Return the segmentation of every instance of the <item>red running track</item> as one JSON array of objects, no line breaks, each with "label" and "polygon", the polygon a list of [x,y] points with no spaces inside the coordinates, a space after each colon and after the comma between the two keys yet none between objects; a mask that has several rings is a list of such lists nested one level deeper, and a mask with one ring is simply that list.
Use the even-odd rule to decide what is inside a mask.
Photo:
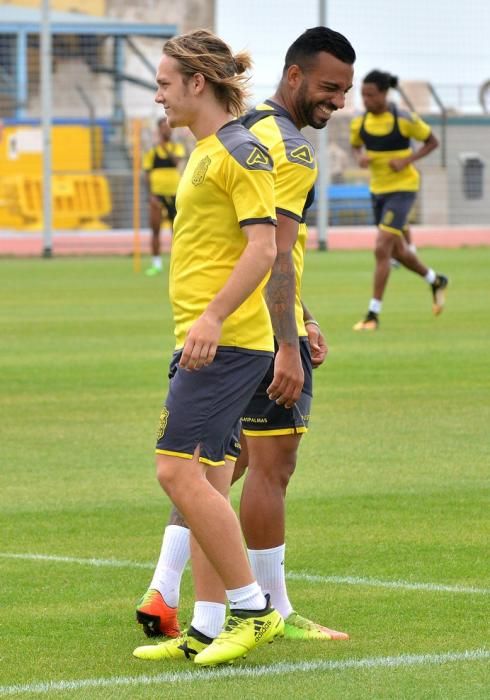
[{"label": "red running track", "polygon": [[[54,232],[52,240],[52,251],[55,256],[113,255],[131,255],[133,251],[133,233],[129,230],[109,230],[98,232],[64,231]],[[490,246],[490,226],[413,226],[411,230],[414,243],[419,247],[431,247],[452,248]],[[328,232],[328,249],[333,250],[373,250],[376,231],[375,227],[331,227]],[[42,235],[38,232],[34,233],[10,232],[0,231],[0,257],[37,257],[41,255],[44,247]],[[144,229],[140,235],[141,254],[149,254],[150,232]],[[313,249],[317,248],[317,233],[315,227],[309,229],[308,248]],[[169,232],[164,230],[162,234],[162,251],[169,252],[171,239]]]}]

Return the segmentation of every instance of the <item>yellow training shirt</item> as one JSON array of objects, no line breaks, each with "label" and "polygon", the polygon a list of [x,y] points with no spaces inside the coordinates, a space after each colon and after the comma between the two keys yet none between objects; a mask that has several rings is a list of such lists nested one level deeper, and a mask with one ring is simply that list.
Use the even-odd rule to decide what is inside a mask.
[{"label": "yellow training shirt", "polygon": [[368,113],[355,117],[350,123],[350,142],[353,147],[366,146],[366,154],[369,159],[369,168],[371,177],[370,186],[372,194],[383,194],[397,191],[414,192],[418,191],[420,177],[418,171],[412,163],[399,172],[395,172],[389,165],[390,160],[409,156],[413,152],[409,140],[413,139],[424,142],[428,139],[431,133],[430,127],[418,115],[402,110],[397,110],[392,104],[389,110],[379,115]]},{"label": "yellow training shirt", "polygon": [[[289,114],[285,109],[268,99],[266,102],[257,106],[250,114],[269,110],[272,114],[255,122],[249,128],[268,149],[273,159],[276,170],[275,195],[277,212],[290,217],[299,223],[298,239],[293,250],[293,260],[295,268],[296,288],[295,316],[299,336],[306,336],[307,332],[303,320],[303,308],[301,302],[301,290],[307,234],[307,228],[304,222],[304,207],[309,191],[313,188],[317,175],[317,165],[313,147],[293,123]],[[243,119],[246,126],[248,115]]]},{"label": "yellow training shirt", "polygon": [[151,149],[144,155],[143,162],[143,169],[149,173],[150,185],[150,190],[152,194],[163,196],[175,196],[180,178],[179,171],[169,156],[180,159],[185,157],[185,151],[184,147],[181,143],[171,142],[164,144],[159,144]]},{"label": "yellow training shirt", "polygon": [[[240,226],[262,223],[275,223],[274,176],[273,162],[267,150],[251,133],[235,120],[225,125],[216,133],[198,141],[189,159],[179,184],[176,201],[177,215],[175,220],[171,254],[169,288],[175,323],[176,349],[182,348],[189,329],[224,285],[246,247],[247,238]],[[262,291],[268,278],[268,274],[259,286],[243,304],[224,321],[219,345],[259,351],[273,352],[273,339],[271,322]]]}]

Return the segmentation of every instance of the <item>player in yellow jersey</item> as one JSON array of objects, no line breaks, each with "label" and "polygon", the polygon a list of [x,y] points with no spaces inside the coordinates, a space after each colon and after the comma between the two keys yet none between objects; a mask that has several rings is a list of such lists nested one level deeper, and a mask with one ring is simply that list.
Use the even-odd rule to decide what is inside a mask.
[{"label": "player in yellow jersey", "polygon": [[196,664],[207,665],[228,662],[283,634],[284,622],[279,613],[273,609],[254,578],[243,546],[239,522],[227,498],[236,452],[236,428],[243,413],[270,362],[273,352],[273,335],[268,311],[262,293],[276,255],[274,181],[273,162],[266,148],[234,118],[243,110],[245,94],[244,87],[250,60],[247,53],[233,55],[228,45],[209,31],[199,30],[166,41],[158,69],[156,102],[164,106],[170,127],[188,126],[197,141],[181,179],[177,194],[177,211],[170,265],[169,290],[175,324],[176,348],[170,367],[169,391],[161,414],[157,443],[157,476],[160,484],[190,526],[192,555],[198,599],[208,601],[207,589],[225,588],[231,614],[224,630],[193,657]]},{"label": "player in yellow jersey", "polygon": [[[326,347],[319,326],[301,302],[301,288],[306,240],[305,212],[309,193],[316,179],[317,167],[312,146],[299,130],[306,126],[320,129],[326,127],[331,113],[344,106],[345,94],[351,87],[355,52],[345,37],[325,27],[316,27],[303,33],[287,50],[283,78],[274,96],[247,115],[242,121],[269,148],[277,170],[275,191],[278,222],[276,237],[278,253],[266,291],[277,347],[274,364],[266,375],[242,419],[242,430],[246,437],[236,468],[236,477],[244,466],[248,465],[240,506],[240,518],[253,571],[264,590],[270,593],[275,606],[285,618],[285,636],[292,639],[345,640],[349,636],[313,622],[294,611],[287,593],[285,578],[285,500],[288,483],[296,467],[297,453],[302,436],[308,429],[312,398],[312,368],[323,363]],[[273,388],[282,381],[290,380],[290,366],[303,370],[303,388],[294,406],[278,403]]]},{"label": "player in yellow jersey", "polygon": [[144,155],[143,162],[149,198],[149,218],[152,235],[151,243],[152,257],[152,263],[146,272],[149,277],[159,274],[162,270],[162,262],[160,254],[160,233],[162,218],[164,212],[172,228],[176,214],[175,199],[178,183],[180,178],[179,165],[185,156],[184,145],[171,139],[171,129],[165,116],[157,122],[159,138],[159,142]]},{"label": "player in yellow jersey", "polygon": [[[438,141],[427,124],[415,114],[400,110],[393,104],[388,102],[389,88],[397,86],[397,77],[374,69],[363,79],[362,96],[366,112],[352,120],[350,140],[359,166],[369,168],[373,211],[378,231],[375,250],[376,263],[372,296],[365,318],[354,325],[354,331],[378,329],[383,297],[390,273],[390,259],[394,259],[423,278],[430,285],[433,301],[433,312],[436,316],[442,312],[448,280],[445,275],[438,274],[424,265],[407,243],[403,235],[408,226],[408,217],[418,191],[420,176],[413,163],[426,156],[438,146]],[[424,143],[418,150],[412,150],[411,138]]]},{"label": "player in yellow jersey", "polygon": [[[344,106],[344,95],[351,86],[355,52],[345,37],[327,28],[317,27],[302,34],[287,52],[282,80],[274,96],[244,116],[241,121],[268,147],[274,160],[277,173],[275,188],[278,223],[276,234],[278,252],[266,290],[266,296],[273,323],[277,346],[275,361],[268,370],[242,419],[246,442],[235,477],[241,475],[248,463],[249,468],[241,502],[241,520],[254,573],[275,606],[286,619],[285,635],[293,639],[347,639],[348,635],[316,624],[294,612],[287,596],[284,565],[285,539],[285,496],[287,484],[296,464],[296,455],[301,437],[307,430],[312,396],[312,368],[322,363],[326,353],[326,346],[318,324],[301,303],[301,283],[306,235],[304,216],[316,176],[317,166],[312,146],[299,130],[307,124],[315,128],[324,128],[332,112]],[[150,588],[137,608],[137,616],[148,635],[173,635],[176,625],[176,610],[180,577],[188,555],[185,522],[174,511],[165,532],[161,554]],[[212,638],[221,627],[225,612],[218,595],[206,602],[197,600],[193,625]],[[189,637],[186,633],[182,638],[155,646],[142,647],[138,653],[146,659],[188,658]],[[298,386],[290,402],[281,400],[282,385]]]}]

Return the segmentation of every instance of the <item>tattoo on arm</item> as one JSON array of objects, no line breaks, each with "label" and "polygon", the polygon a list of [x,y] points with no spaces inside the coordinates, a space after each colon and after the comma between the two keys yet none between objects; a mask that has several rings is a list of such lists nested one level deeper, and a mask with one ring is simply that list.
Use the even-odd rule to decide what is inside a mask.
[{"label": "tattoo on arm", "polygon": [[298,333],[295,318],[295,295],[296,289],[295,270],[291,251],[278,253],[272,269],[270,278],[267,284],[265,296],[269,311],[275,336],[278,342],[292,343],[297,344],[298,340]]},{"label": "tattoo on arm", "polygon": [[175,506],[173,506],[168,521],[168,525],[176,525],[181,527],[188,528],[188,527],[183,517],[180,513]]}]

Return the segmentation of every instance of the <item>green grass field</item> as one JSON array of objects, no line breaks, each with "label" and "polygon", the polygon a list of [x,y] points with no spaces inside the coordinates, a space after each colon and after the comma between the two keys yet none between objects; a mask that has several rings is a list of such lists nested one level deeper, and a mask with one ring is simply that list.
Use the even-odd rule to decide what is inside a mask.
[{"label": "green grass field", "polygon": [[[197,671],[191,664],[139,662],[131,654],[144,637],[134,620],[134,603],[148,586],[170,505],[154,479],[153,447],[160,406],[166,390],[166,370],[173,344],[165,277],[151,279],[134,273],[129,259],[0,260],[1,435],[0,450],[0,697],[97,699],[196,698],[488,698],[490,684],[488,635],[490,583],[488,562],[490,378],[490,249],[423,250],[423,260],[451,276],[448,306],[442,317],[432,318],[430,294],[424,282],[402,270],[392,272],[379,333],[355,335],[350,328],[364,314],[370,294],[372,259],[368,252],[309,253],[303,298],[326,330],[330,348],[328,362],[317,372],[312,427],[302,446],[298,468],[288,494],[288,569],[290,597],[299,611],[351,635],[349,643],[275,643],[229,668]],[[185,572],[180,621],[189,621],[193,601],[190,574]]]}]

